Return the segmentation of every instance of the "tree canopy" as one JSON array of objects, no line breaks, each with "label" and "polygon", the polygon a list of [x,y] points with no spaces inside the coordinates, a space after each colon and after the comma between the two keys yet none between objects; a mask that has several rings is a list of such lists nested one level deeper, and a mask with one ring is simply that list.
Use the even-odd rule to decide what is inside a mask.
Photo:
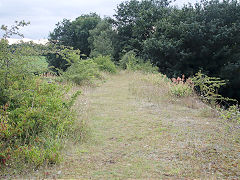
[{"label": "tree canopy", "polygon": [[191,76],[200,70],[209,76],[219,77],[228,81],[227,85],[223,91],[224,94],[240,100],[240,91],[237,90],[240,85],[240,3],[236,0],[226,0],[222,1],[218,0],[202,0],[200,3],[184,5],[181,9],[171,5],[171,2],[167,0],[131,0],[120,3],[117,7],[115,13],[114,18],[102,19],[97,14],[82,15],[72,22],[68,20],[64,20],[58,24],[54,31],[50,35],[50,39],[66,45],[74,47],[74,49],[80,49],[82,53],[88,56],[96,56],[100,54],[107,55],[111,55],[117,62],[126,53],[133,50],[138,56],[146,61],[150,60],[154,65],[158,66],[160,71],[170,77],[174,77],[182,75]]}]

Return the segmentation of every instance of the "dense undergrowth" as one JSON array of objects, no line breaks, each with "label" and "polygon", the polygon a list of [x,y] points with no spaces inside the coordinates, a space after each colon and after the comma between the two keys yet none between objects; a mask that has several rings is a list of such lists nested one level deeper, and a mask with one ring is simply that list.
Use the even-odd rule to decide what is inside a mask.
[{"label": "dense undergrowth", "polygon": [[[160,73],[157,73],[157,69],[148,62],[138,63],[137,58],[135,58],[134,53],[130,52],[123,56],[123,57],[120,61],[120,65],[130,71],[141,72],[137,74],[138,78],[137,82],[143,82],[144,86],[140,90],[133,85],[130,90],[136,94],[141,94],[140,96],[146,97],[148,99],[152,101],[158,101],[158,99],[166,99],[166,101],[182,101],[186,105],[193,108],[197,106],[194,102],[195,100],[200,101],[205,104],[203,109],[208,111],[207,113],[211,116],[217,116],[222,119],[226,122],[240,123],[240,111],[239,106],[237,100],[225,97],[219,94],[218,93],[222,86],[226,85],[226,81],[220,79],[215,77],[210,77],[204,74],[200,71],[190,78],[185,79],[185,76],[169,79],[167,76]],[[140,74],[143,73],[142,72],[148,74],[144,76]],[[137,64],[137,66],[132,66],[133,64]],[[151,92],[149,95],[149,90]]]},{"label": "dense undergrowth", "polygon": [[66,85],[62,85],[55,82],[50,82],[43,78],[35,75],[32,71],[32,57],[21,56],[17,49],[13,52],[6,40],[2,39],[0,42],[1,49],[0,64],[1,68],[0,75],[0,105],[0,165],[1,175],[7,175],[16,173],[20,171],[28,169],[33,170],[44,164],[52,164],[57,163],[62,159],[60,152],[64,145],[63,141],[67,138],[71,138],[71,134],[76,134],[77,129],[80,135],[82,127],[77,127],[75,123],[76,119],[76,115],[71,108],[76,97],[80,92],[76,91],[72,98],[67,98],[66,95],[71,86]]},{"label": "dense undergrowth", "polygon": [[[0,64],[1,68],[0,73],[0,124],[0,164],[1,176],[12,175],[17,173],[35,170],[44,165],[55,164],[61,161],[63,157],[61,151],[64,147],[67,140],[77,142],[81,142],[85,136],[86,130],[85,124],[79,122],[81,121],[72,107],[76,99],[81,92],[79,91],[71,92],[70,98],[68,93],[71,89],[72,83],[79,85],[88,84],[93,84],[94,80],[103,78],[103,72],[112,73],[116,73],[117,69],[115,65],[111,60],[110,56],[99,56],[95,58],[85,60],[81,59],[80,52],[68,47],[62,47],[58,49],[53,45],[48,45],[45,49],[49,48],[49,51],[37,52],[36,47],[32,48],[32,44],[26,44],[23,46],[9,46],[7,40],[3,39],[0,42]],[[46,77],[41,75],[55,68],[53,63],[62,63],[62,69],[56,69],[59,76]],[[49,59],[54,60],[49,69],[46,66],[46,61],[44,55],[53,54],[57,59]]]},{"label": "dense undergrowth", "polygon": [[113,74],[117,72],[117,69],[115,65],[111,60],[110,56],[98,56],[98,57],[90,59],[84,60],[80,60],[74,63],[64,72],[62,72],[62,76],[60,78],[61,81],[69,81],[79,85],[85,84],[83,83],[91,84],[97,79],[101,79],[104,77],[103,76],[101,72],[105,72]]},{"label": "dense undergrowth", "polygon": [[[10,47],[4,38],[0,42],[0,113],[0,165],[1,175],[13,174],[31,167],[30,170],[36,169],[44,164],[53,164],[58,163],[62,158],[61,151],[67,138],[79,142],[82,138],[84,129],[83,124],[77,125],[76,121],[81,121],[76,118],[76,114],[72,108],[77,97],[82,92],[78,91],[74,92],[71,97],[67,97],[67,93],[71,88],[70,84],[73,83],[78,85],[89,84],[93,84],[94,80],[103,78],[102,72],[112,74],[117,73],[117,67],[112,61],[110,56],[99,56],[87,59],[82,59],[79,51],[69,47],[56,48],[51,45],[44,49],[50,48],[49,52],[40,53],[33,49],[31,49],[23,54],[23,47]],[[219,108],[219,101],[227,101],[232,100],[223,97],[218,94],[218,89],[226,83],[218,78],[211,78],[199,72],[193,78],[185,79],[184,75],[181,77],[170,79],[165,75],[158,73],[158,68],[152,65],[150,61],[146,61],[136,56],[135,52],[131,51],[123,55],[119,63],[121,68],[130,71],[134,71],[140,80],[135,83],[144,82],[146,86],[136,89],[132,85],[131,90],[135,93],[155,101],[159,98],[173,101],[198,98],[206,103],[211,108],[216,110],[218,116],[227,121],[240,123],[240,114],[238,105],[230,106],[227,110],[223,107]],[[50,71],[46,66],[46,62],[42,63],[45,57],[39,55],[47,56],[50,69],[53,69],[59,76],[49,80],[41,76],[35,76]],[[194,107],[194,102],[191,100],[191,106]]]}]

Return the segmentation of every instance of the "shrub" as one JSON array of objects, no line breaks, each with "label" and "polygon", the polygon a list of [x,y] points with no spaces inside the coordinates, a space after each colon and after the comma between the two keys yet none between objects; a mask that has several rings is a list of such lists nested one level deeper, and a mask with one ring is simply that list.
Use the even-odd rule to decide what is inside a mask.
[{"label": "shrub", "polygon": [[193,92],[192,88],[188,85],[186,84],[175,84],[171,86],[170,87],[170,93],[172,96],[179,97],[185,97],[190,96]]},{"label": "shrub", "polygon": [[102,55],[98,56],[99,57],[93,59],[93,61],[97,64],[98,64],[99,69],[102,71],[108,72],[111,73],[116,73],[117,71],[115,64],[111,61],[111,57],[109,56],[103,56]]},{"label": "shrub", "polygon": [[45,53],[47,54],[46,56],[48,64],[49,62],[49,67],[51,67],[54,71],[58,72],[59,70],[62,71],[66,71],[68,67],[70,67],[72,63],[74,63],[80,60],[80,52],[79,50],[75,50],[71,47],[58,46],[50,45],[48,46],[50,51]]},{"label": "shrub", "polygon": [[[0,167],[1,173],[9,174],[21,169],[26,165],[36,168],[44,163],[56,163],[61,159],[60,152],[65,137],[71,137],[71,134],[76,133],[75,114],[71,109],[74,100],[79,92],[73,95],[73,99],[67,100],[64,98],[69,88],[55,83],[48,83],[44,78],[33,76],[31,63],[27,57],[21,55],[21,49],[16,48],[14,52],[9,46],[7,40],[3,39],[0,42],[0,98]],[[14,169],[14,171],[7,172],[7,167]]]},{"label": "shrub", "polygon": [[132,71],[141,71],[147,73],[157,73],[158,71],[158,67],[152,65],[150,61],[144,61],[143,59],[139,58],[137,58],[135,53],[132,50],[124,55],[120,61],[120,66],[125,69]]},{"label": "shrub", "polygon": [[74,129],[74,125],[75,117],[74,112],[70,111],[71,100],[69,101],[65,100],[64,97],[67,91],[67,87],[61,86],[55,83],[49,83],[37,77],[25,77],[24,81],[15,81],[10,87],[9,98],[8,102],[0,108],[0,119],[1,123],[0,130],[0,138],[1,144],[0,148],[1,164],[8,165],[12,162],[12,166],[16,166],[19,163],[31,164],[32,166],[37,167],[44,162],[48,162],[55,163],[59,161],[60,157],[60,151],[63,138],[71,133]]},{"label": "shrub", "polygon": [[49,72],[48,65],[48,64],[45,57],[43,56],[24,56],[26,57],[22,57],[29,61],[29,64],[30,72],[36,75],[38,75]]},{"label": "shrub", "polygon": [[236,100],[228,98],[223,97],[222,95],[218,94],[219,89],[223,86],[226,85],[226,81],[216,77],[210,77],[206,75],[201,73],[201,71],[197,72],[193,78],[191,78],[191,79],[194,85],[195,89],[200,95],[201,99],[206,101],[213,105],[216,105],[216,103],[226,101],[235,101],[236,103]]},{"label": "shrub", "polygon": [[134,57],[136,57],[136,53],[134,51],[130,51],[125,54],[123,56],[120,60],[119,63],[121,67],[121,68],[126,69],[127,69],[127,64],[129,64],[129,62],[136,62],[136,58]]},{"label": "shrub", "polygon": [[98,67],[98,64],[96,63],[92,60],[81,60],[71,65],[73,66],[69,67],[67,71],[62,74],[62,79],[73,82],[79,85],[85,83],[85,82],[92,83],[93,80],[101,77]]}]

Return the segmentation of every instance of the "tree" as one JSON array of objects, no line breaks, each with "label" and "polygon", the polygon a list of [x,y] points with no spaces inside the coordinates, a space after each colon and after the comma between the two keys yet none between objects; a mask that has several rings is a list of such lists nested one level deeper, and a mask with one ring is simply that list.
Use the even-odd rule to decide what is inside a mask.
[{"label": "tree", "polygon": [[81,52],[87,56],[89,56],[91,51],[89,41],[88,43],[88,39],[90,35],[90,30],[93,30],[101,20],[101,19],[97,14],[93,13],[92,13],[88,15],[83,15],[79,17],[74,21],[72,23],[74,31],[74,43],[73,47],[81,50]]},{"label": "tree", "polygon": [[91,49],[88,41],[89,35],[90,37],[89,31],[95,28],[98,23],[99,23],[101,19],[97,14],[93,13],[89,14],[80,16],[73,21],[72,22],[69,20],[65,19],[61,22],[60,22],[55,26],[57,26],[52,33],[50,33],[49,37],[51,42],[54,42],[59,45],[70,46],[74,48],[74,49],[78,49],[84,54],[89,57]]},{"label": "tree", "polygon": [[100,21],[99,24],[92,30],[90,30],[90,36],[88,39],[89,45],[90,43],[91,52],[90,56],[95,57],[96,57],[99,55],[101,55],[105,56],[110,55],[112,58],[114,55],[114,41],[116,37],[116,33],[117,32],[113,31],[112,26],[108,21],[107,19]]},{"label": "tree", "polygon": [[117,8],[116,13],[114,16],[116,18],[115,23],[117,27],[117,30],[120,42],[120,47],[121,45],[120,51],[125,52],[132,51],[130,50],[135,50],[139,55],[143,48],[143,42],[148,39],[151,33],[154,32],[155,24],[158,21],[165,15],[166,8],[169,4],[167,0],[142,0],[144,1],[130,0],[132,1],[127,1],[120,4]]},{"label": "tree", "polygon": [[181,9],[172,8],[167,15],[156,24],[156,30],[149,38],[144,41],[143,53],[146,59],[151,59],[152,62],[159,67],[161,72],[165,73],[169,76],[178,76],[182,74],[189,76],[193,75],[200,70],[210,76],[218,77],[230,81],[222,92],[230,97],[240,99],[240,94],[237,88],[240,86],[240,74],[239,70],[240,60],[239,56],[240,54],[240,35],[240,4],[236,1],[223,1],[213,0],[211,1],[203,1],[199,4],[185,6]]},{"label": "tree", "polygon": [[73,46],[73,42],[74,32],[71,21],[67,19],[63,19],[63,21],[59,22],[56,24],[56,28],[49,34],[49,38],[50,42],[54,43],[55,44],[63,45],[68,46]]}]

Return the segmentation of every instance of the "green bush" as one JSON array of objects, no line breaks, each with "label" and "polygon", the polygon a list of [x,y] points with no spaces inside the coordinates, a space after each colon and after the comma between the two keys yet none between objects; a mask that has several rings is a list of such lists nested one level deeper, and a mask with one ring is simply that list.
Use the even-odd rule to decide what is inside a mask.
[{"label": "green bush", "polygon": [[48,64],[45,57],[43,56],[26,56],[22,58],[26,58],[27,61],[29,61],[29,67],[31,72],[37,75],[43,74],[44,73],[49,72],[48,65]]},{"label": "green bush", "polygon": [[[9,46],[7,40],[3,39],[0,42],[0,98],[0,171],[7,174],[12,173],[15,171],[7,172],[8,167],[16,170],[20,170],[26,166],[31,166],[32,168],[36,168],[44,163],[56,163],[61,159],[60,150],[63,146],[63,140],[67,137],[71,138],[72,134],[76,134],[78,128],[75,123],[75,113],[71,110],[71,106],[79,93],[74,94],[70,100],[65,99],[66,94],[69,87],[57,84],[57,83],[50,83],[40,77],[34,76],[32,70],[31,61],[25,56],[21,56],[21,50],[17,48],[14,52]],[[79,136],[81,133],[79,130]]]},{"label": "green bush", "polygon": [[135,61],[137,62],[131,61],[127,64],[127,68],[128,70],[137,71],[141,71],[147,73],[157,73],[158,71],[158,67],[152,65],[150,61],[145,61],[141,59],[137,59],[137,61]]},{"label": "green bush", "polygon": [[79,50],[75,50],[71,47],[60,46],[56,46],[51,44],[47,47],[49,48],[49,52],[46,53],[47,62],[49,63],[49,67],[53,68],[51,69],[57,72],[60,70],[61,71],[66,71],[68,67],[70,67],[72,63],[74,63],[80,60],[80,52]]},{"label": "green bush", "polygon": [[139,58],[137,58],[135,53],[133,52],[135,51],[130,51],[124,55],[120,61],[120,66],[125,69],[132,71],[141,71],[147,73],[157,73],[158,71],[158,67],[152,65],[150,61],[144,61],[143,59]]},{"label": "green bush", "polygon": [[93,58],[93,60],[97,65],[98,63],[99,70],[102,71],[108,72],[111,73],[116,73],[117,71],[115,64],[111,61],[111,57],[109,56],[103,56],[101,55],[96,58]]},{"label": "green bush", "polygon": [[94,62],[95,61],[88,59],[90,60],[82,60],[75,63],[67,69],[67,71],[63,73],[61,78],[64,80],[70,81],[75,83],[79,85],[87,82],[88,83],[92,83],[94,79],[100,78],[101,76],[98,68],[98,64]]},{"label": "green bush", "polygon": [[[49,162],[54,163],[59,161],[60,157],[60,150],[63,138],[74,131],[75,114],[70,109],[71,102],[64,99],[64,97],[67,91],[67,88],[55,83],[49,83],[37,77],[27,77],[22,81],[16,81],[12,83],[9,89],[9,98],[7,103],[1,107],[0,114],[0,120],[1,124],[0,129],[0,138],[1,144],[0,149],[2,161],[1,163],[7,165],[14,162],[14,165],[21,163],[28,163],[36,167],[40,165],[44,162]],[[20,158],[22,162],[18,162]]]}]

